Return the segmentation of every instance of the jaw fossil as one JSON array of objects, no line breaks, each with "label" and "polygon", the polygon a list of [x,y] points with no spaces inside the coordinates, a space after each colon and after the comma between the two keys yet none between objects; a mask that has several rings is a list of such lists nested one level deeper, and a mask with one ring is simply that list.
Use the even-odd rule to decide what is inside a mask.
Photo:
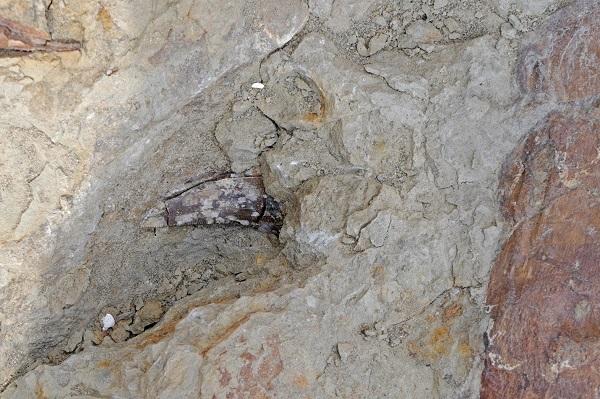
[{"label": "jaw fossil", "polygon": [[266,194],[261,175],[252,175],[248,176],[231,173],[223,173],[210,176],[206,176],[172,191],[168,194],[157,208],[150,209],[145,215],[141,227],[152,229],[156,228],[195,225],[230,224],[238,224],[255,228],[261,231],[277,235],[282,225],[283,217],[279,203],[272,197]]}]

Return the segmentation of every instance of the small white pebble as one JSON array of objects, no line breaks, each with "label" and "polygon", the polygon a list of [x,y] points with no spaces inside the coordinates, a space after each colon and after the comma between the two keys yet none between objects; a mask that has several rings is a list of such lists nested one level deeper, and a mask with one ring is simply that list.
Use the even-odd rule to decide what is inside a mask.
[{"label": "small white pebble", "polygon": [[105,331],[111,328],[115,325],[115,320],[112,314],[107,313],[102,319],[101,321],[102,325],[102,331]]},{"label": "small white pebble", "polygon": [[250,86],[255,89],[263,89],[265,87],[263,83],[257,82],[254,83]]}]

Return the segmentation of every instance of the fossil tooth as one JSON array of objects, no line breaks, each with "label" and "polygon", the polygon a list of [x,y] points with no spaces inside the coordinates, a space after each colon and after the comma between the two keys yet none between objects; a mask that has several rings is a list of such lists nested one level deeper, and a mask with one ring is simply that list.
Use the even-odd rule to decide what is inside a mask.
[{"label": "fossil tooth", "polygon": [[264,208],[264,201],[261,177],[243,177],[241,178],[228,178],[207,182],[193,188],[176,197],[166,201],[167,219],[168,226],[177,226],[193,224],[202,224],[225,223],[232,221],[247,225],[251,222],[255,223]]},{"label": "fossil tooth", "polygon": [[239,224],[256,228],[264,232],[278,234],[283,217],[279,204],[275,199],[265,193],[262,176],[242,176],[228,173],[216,175],[185,189],[171,190],[169,195],[159,207],[151,209],[147,212],[142,223],[142,227],[147,228],[173,227],[190,225]]}]

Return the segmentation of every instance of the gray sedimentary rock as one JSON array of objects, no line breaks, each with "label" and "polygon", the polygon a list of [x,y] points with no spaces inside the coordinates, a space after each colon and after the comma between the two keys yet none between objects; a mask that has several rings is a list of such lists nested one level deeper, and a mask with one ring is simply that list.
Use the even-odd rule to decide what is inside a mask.
[{"label": "gray sedimentary rock", "polygon": [[258,166],[258,156],[263,152],[276,143],[278,136],[276,127],[268,118],[262,115],[256,108],[252,107],[246,110],[233,111],[225,116],[218,124],[215,131],[215,137],[222,148],[226,151],[227,155],[231,162],[231,171],[238,173],[242,173],[254,167]]},{"label": "gray sedimentary rock", "polygon": [[[0,381],[3,398],[104,396],[145,398],[342,397],[478,398],[484,351],[483,333],[488,327],[484,298],[490,266],[507,231],[496,200],[500,167],[522,135],[560,104],[521,99],[514,71],[521,37],[558,7],[558,1],[382,1],[344,0],[158,1],[50,2],[0,1],[0,13],[52,34],[52,38],[79,40],[83,51],[1,58],[0,205]],[[233,223],[226,226],[204,223],[246,212],[243,219],[258,228],[267,206],[258,193],[281,199],[287,211],[279,238]],[[500,26],[517,22],[521,33],[507,40]],[[365,44],[366,59],[357,52],[358,38],[377,38],[372,49]],[[99,322],[109,312],[116,324],[105,332]],[[140,221],[158,202],[158,208],[145,223],[150,229],[140,229]],[[539,86],[534,79],[523,86],[535,94]],[[548,55],[531,46],[532,59]],[[236,202],[253,193],[247,207]],[[226,188],[236,194],[221,201]],[[229,212],[208,217],[203,211]],[[237,175],[214,176],[230,169]]]},{"label": "gray sedimentary rock", "polygon": [[[219,80],[237,70],[230,82],[251,78],[251,67],[272,51],[284,45],[303,27],[309,12],[303,0],[261,0],[249,2],[161,1],[151,6],[146,2],[113,0],[102,4],[86,2],[53,2],[42,15],[22,22],[34,24],[36,18],[48,19],[53,38],[71,39],[83,43],[82,51],[2,58],[0,64],[2,80],[1,165],[0,178],[1,183],[0,277],[0,387],[36,362],[64,358],[62,343],[80,336],[105,305],[122,304],[159,292],[167,296],[178,288],[173,276],[193,264],[200,268],[220,266],[214,243],[219,231],[195,233],[182,243],[178,233],[167,234],[166,241],[175,245],[155,244],[152,233],[136,232],[133,226],[161,194],[179,182],[205,172],[228,169],[212,134],[213,124],[234,94]],[[272,249],[267,240],[229,231],[230,246],[246,263],[256,255],[239,250],[252,243],[260,255]],[[31,2],[0,2],[1,7],[29,19]],[[225,262],[231,270],[240,267],[231,258]],[[210,92],[204,100],[196,100],[201,93]]]}]

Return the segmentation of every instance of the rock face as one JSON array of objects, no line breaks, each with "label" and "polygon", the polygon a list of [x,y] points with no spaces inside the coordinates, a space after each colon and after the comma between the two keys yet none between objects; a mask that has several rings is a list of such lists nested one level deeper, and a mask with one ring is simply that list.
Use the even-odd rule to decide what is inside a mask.
[{"label": "rock face", "polygon": [[584,1],[559,12],[525,49],[519,67],[521,82],[527,92],[543,93],[562,100],[578,102],[563,105],[561,110],[553,112],[531,131],[510,157],[501,177],[502,209],[504,216],[513,223],[513,230],[497,260],[490,278],[487,301],[491,309],[492,327],[489,332],[486,365],[482,381],[482,398],[531,398],[596,397],[600,389],[600,378],[596,370],[600,367],[600,322],[598,308],[600,276],[597,269],[600,252],[598,237],[600,218],[598,149],[600,144],[600,112],[598,105],[600,66],[597,59],[600,52],[600,31],[597,20],[600,8],[596,2]]},{"label": "rock face", "polygon": [[600,26],[598,22],[600,15],[600,9],[596,1],[590,0],[576,2],[576,6],[568,7],[555,14],[539,32],[530,41],[522,51],[518,74],[521,85],[529,92],[544,93],[557,97],[560,101],[574,101],[591,96],[597,96],[600,91]]},{"label": "rock face", "polygon": [[[49,397],[60,397],[82,392],[99,396],[147,397],[344,397],[391,396],[426,398],[478,397],[485,322],[482,306],[484,282],[502,229],[494,196],[498,167],[515,142],[518,129],[510,129],[505,122],[511,115],[517,87],[506,87],[505,77],[510,72],[509,50],[498,50],[489,36],[444,48],[431,57],[447,66],[444,79],[428,64],[401,54],[382,52],[371,60],[369,70],[343,57],[335,44],[319,33],[306,34],[290,53],[276,52],[261,64],[265,89],[248,97],[234,98],[232,111],[255,106],[280,126],[280,140],[261,157],[265,189],[277,197],[287,199],[288,211],[280,236],[281,255],[266,265],[262,275],[248,266],[246,276],[236,275],[236,281],[222,279],[215,282],[216,296],[208,287],[172,306],[160,324],[122,343],[105,338],[100,347],[88,346],[56,366],[39,366],[6,389],[5,397],[23,397],[39,388]],[[252,290],[228,292],[237,280],[256,281],[260,276],[266,283]],[[489,66],[485,71],[468,68],[472,64]],[[172,239],[184,254],[188,247]],[[480,148],[494,149],[482,154]]]},{"label": "rock face", "polygon": [[567,109],[564,113],[553,114],[533,132],[516,152],[503,178],[504,198],[503,209],[507,217],[515,221],[515,229],[498,258],[489,283],[488,303],[492,309],[493,328],[490,333],[487,366],[483,376],[482,398],[593,397],[600,387],[600,379],[596,370],[600,361],[597,354],[600,337],[597,303],[599,278],[597,263],[600,252],[597,235],[600,227],[600,203],[596,192],[600,170],[597,161],[600,126],[598,110]]},{"label": "rock face", "polygon": [[[302,0],[233,2],[216,5],[211,1],[160,1],[150,8],[146,2],[112,1],[101,3],[0,1],[0,9],[32,26],[45,26],[55,39],[71,39],[85,44],[81,51],[40,54],[9,54],[0,60],[2,83],[0,143],[0,217],[4,222],[0,230],[0,387],[39,361],[57,361],[82,342],[84,333],[106,306],[116,306],[126,314],[135,301],[150,299],[172,300],[219,277],[230,276],[255,264],[255,256],[268,256],[274,249],[267,239],[251,233],[187,230],[163,234],[164,239],[138,229],[144,211],[176,184],[203,173],[229,171],[228,162],[214,138],[213,129],[235,93],[225,85],[242,86],[263,57],[287,43],[305,24],[309,11]],[[232,248],[220,254],[214,245]],[[224,84],[222,78],[233,73],[237,73]],[[242,257],[235,262],[227,253]]]},{"label": "rock face", "polygon": [[4,50],[25,51],[72,51],[80,48],[80,43],[74,42],[70,43],[66,42],[52,41],[50,36],[47,32],[38,30],[34,28],[0,16],[0,49]]},{"label": "rock face", "polygon": [[[478,398],[485,356],[484,333],[489,328],[484,299],[491,266],[508,228],[496,198],[502,164],[524,135],[535,128],[541,137],[526,144],[532,151],[547,142],[542,152],[573,144],[548,126],[556,120],[591,132],[593,89],[577,93],[578,104],[562,105],[566,95],[548,81],[561,76],[543,64],[554,57],[537,34],[527,40],[528,57],[518,53],[525,32],[545,21],[564,1],[480,0],[367,0],[155,0],[58,1],[0,0],[0,14],[45,32],[54,40],[77,40],[82,51],[6,55],[0,59],[0,112],[0,247],[0,397],[7,398],[51,397],[208,398]],[[261,197],[274,198],[287,211],[278,238],[236,223],[208,223],[227,215],[261,228],[270,208]],[[577,46],[568,63],[595,72],[579,55],[592,56],[592,46]],[[533,199],[524,212],[512,211],[516,218],[546,210]],[[560,152],[555,161],[560,179],[567,172]],[[115,324],[104,332],[100,321],[109,313]],[[543,71],[544,80],[524,78],[530,71]],[[545,178],[538,173],[527,181],[534,187]],[[585,171],[564,181],[594,178]],[[588,1],[580,12],[596,12]],[[531,95],[519,96],[519,82]],[[592,31],[583,29],[571,43]],[[585,73],[571,75],[578,83]],[[575,312],[587,314],[584,303]],[[561,10],[552,21],[565,19]],[[558,188],[557,195],[575,188]]]}]

